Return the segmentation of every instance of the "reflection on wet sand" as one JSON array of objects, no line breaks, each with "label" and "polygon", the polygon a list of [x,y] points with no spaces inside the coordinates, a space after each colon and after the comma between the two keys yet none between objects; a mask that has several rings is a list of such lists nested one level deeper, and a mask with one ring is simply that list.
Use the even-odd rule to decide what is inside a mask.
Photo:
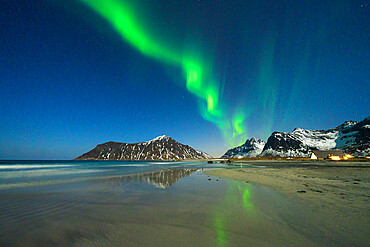
[{"label": "reflection on wet sand", "polygon": [[[280,215],[288,215],[302,223],[300,211],[291,210],[290,202],[278,197],[273,193],[245,182],[208,177],[196,169],[174,169],[149,173],[85,181],[77,183],[30,188],[0,193],[0,246],[86,246],[90,247],[115,246],[212,246],[287,246],[317,246],[311,240],[282,221]],[[333,246],[326,241],[320,246]],[[172,185],[171,189],[162,190],[157,188],[165,188]],[[285,205],[277,209],[276,204]],[[181,182],[176,183],[180,178],[184,178]],[[148,186],[147,183],[157,186]]]},{"label": "reflection on wet sand", "polygon": [[157,172],[155,172],[140,174],[131,175],[118,178],[114,178],[114,180],[120,184],[126,182],[136,181],[141,182],[146,182],[157,187],[158,188],[164,188],[164,189],[175,184],[177,181],[186,176],[188,176],[197,171],[199,169],[167,169],[169,170],[164,170]]},{"label": "reflection on wet sand", "polygon": [[232,213],[229,211],[223,209],[228,208],[233,208],[237,207],[245,209],[244,214],[239,216],[248,218],[254,213],[253,210],[254,207],[251,199],[252,193],[251,195],[250,184],[243,183],[238,181],[236,187],[235,184],[228,184],[227,188],[223,202],[215,207],[214,214],[214,227],[217,234],[217,246],[221,247],[228,246],[231,238],[230,234],[228,229],[232,228],[232,226],[234,219],[232,219]]}]

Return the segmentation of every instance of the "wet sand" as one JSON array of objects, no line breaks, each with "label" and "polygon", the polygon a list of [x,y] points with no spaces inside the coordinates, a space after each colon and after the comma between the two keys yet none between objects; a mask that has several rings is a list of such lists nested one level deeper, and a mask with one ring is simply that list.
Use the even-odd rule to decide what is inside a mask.
[{"label": "wet sand", "polygon": [[[190,169],[179,169],[98,180],[84,181],[77,183],[51,185],[2,191],[0,195],[0,246],[213,246],[316,246],[320,243],[329,246],[325,240],[319,240],[320,233],[313,236],[291,226],[284,218],[289,217],[301,222],[305,220],[300,213],[306,209],[293,207],[290,201],[267,189],[231,179],[210,179],[202,170]],[[277,203],[284,206],[275,209]]]},{"label": "wet sand", "polygon": [[[220,169],[207,171],[207,174],[219,177],[236,179],[248,183],[265,186],[288,197],[293,202],[297,205],[301,205],[307,207],[314,217],[313,224],[316,224],[323,233],[323,237],[336,237],[343,236],[345,241],[342,246],[369,246],[370,206],[369,202],[370,194],[369,176],[370,168],[370,162],[353,163],[303,162],[274,162],[255,161],[239,164],[246,168],[228,169]],[[264,168],[258,168],[258,166],[264,166]],[[300,167],[293,167],[297,165]]]},{"label": "wet sand", "polygon": [[[291,185],[292,193],[284,192],[284,188],[290,188],[290,180],[279,178],[285,168],[249,168],[243,169],[237,168],[232,170],[172,169],[155,172],[88,180],[77,182],[0,190],[0,246],[213,246],[366,246],[369,233],[368,205],[354,206],[349,210],[346,206],[338,207],[329,203],[323,208],[310,203],[302,196],[314,196],[309,193],[325,194],[308,189],[312,188],[325,189],[320,187],[313,187],[311,183],[298,189]],[[350,186],[363,186],[365,174],[358,171],[355,179]],[[291,177],[308,179],[307,173],[300,173],[296,171]],[[318,181],[332,174],[328,169],[327,176],[322,173],[313,175]],[[344,171],[343,180],[353,176]],[[237,179],[221,178],[220,174]],[[306,188],[306,193],[295,192]],[[362,193],[368,193],[367,184],[365,189]],[[218,175],[213,177],[205,172]],[[312,199],[312,203],[320,200]]]}]

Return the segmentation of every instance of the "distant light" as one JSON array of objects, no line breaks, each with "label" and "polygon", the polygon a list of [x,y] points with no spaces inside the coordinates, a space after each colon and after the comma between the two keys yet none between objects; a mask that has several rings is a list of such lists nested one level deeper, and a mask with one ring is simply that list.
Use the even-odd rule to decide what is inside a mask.
[{"label": "distant light", "polygon": [[239,159],[243,158],[243,156],[238,156],[238,160]]},{"label": "distant light", "polygon": [[340,160],[342,159],[338,156],[330,156],[329,159],[334,160]]}]

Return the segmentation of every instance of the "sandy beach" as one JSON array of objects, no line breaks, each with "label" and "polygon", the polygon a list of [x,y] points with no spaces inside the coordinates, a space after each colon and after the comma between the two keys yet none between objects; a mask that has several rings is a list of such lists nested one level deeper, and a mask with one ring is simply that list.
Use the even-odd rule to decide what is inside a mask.
[{"label": "sandy beach", "polygon": [[[265,186],[289,198],[298,205],[302,205],[308,208],[314,215],[314,220],[326,236],[345,236],[346,239],[357,239],[356,241],[350,242],[351,246],[367,246],[369,233],[369,216],[370,208],[369,203],[370,191],[369,180],[370,162],[363,162],[359,163],[355,162],[340,163],[320,162],[303,162],[299,163],[291,162],[279,162],[253,161],[240,164],[245,168],[235,169],[220,169],[207,171],[208,175],[239,180],[256,185]],[[264,166],[262,169],[255,166]],[[299,167],[294,167],[294,165],[299,165]]]},{"label": "sandy beach", "polygon": [[[303,220],[300,213],[302,209],[291,207],[290,201],[285,198],[280,198],[276,193],[234,179],[210,179],[204,173],[204,169],[181,169],[166,169],[158,172],[143,173],[89,180],[83,179],[78,182],[38,186],[10,189],[0,191],[0,246],[175,246],[285,246],[317,246],[317,243],[327,243],[293,228],[283,220],[285,216],[299,221]],[[287,207],[275,208],[276,202]]]},{"label": "sandy beach", "polygon": [[[175,246],[287,246],[368,246],[369,227],[369,203],[368,168],[366,163],[357,164],[341,163],[342,167],[331,167],[333,163],[315,163],[303,161],[258,161],[230,166],[202,162],[174,163],[164,164],[160,170],[161,163],[143,162],[115,162],[111,163],[90,161],[78,162],[58,162],[52,172],[48,171],[51,162],[44,163],[48,168],[30,168],[26,171],[16,169],[1,174],[3,183],[20,185],[9,187],[0,187],[0,246]],[[93,172],[88,176],[80,172],[88,170]]]}]

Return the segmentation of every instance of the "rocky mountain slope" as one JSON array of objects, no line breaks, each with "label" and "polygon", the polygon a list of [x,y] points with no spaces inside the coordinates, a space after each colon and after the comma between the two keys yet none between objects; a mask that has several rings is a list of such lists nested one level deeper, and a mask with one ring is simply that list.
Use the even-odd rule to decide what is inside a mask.
[{"label": "rocky mountain slope", "polygon": [[337,138],[336,143],[337,143],[336,148],[343,150],[344,152],[359,156],[365,156],[370,155],[370,116],[359,123],[348,126],[344,126],[339,133],[339,137]]},{"label": "rocky mountain slope", "polygon": [[249,157],[255,157],[259,155],[262,151],[266,143],[263,141],[259,139],[253,138],[249,139],[247,139],[247,141],[242,145],[228,150],[222,157],[223,158],[230,158]]},{"label": "rocky mountain slope", "polygon": [[267,141],[260,153],[254,151],[253,155],[247,156],[249,153],[248,149],[243,153],[244,148],[243,145],[230,150],[225,153],[224,157],[235,157],[234,152],[239,156],[248,157],[265,156],[298,157],[308,157],[313,150],[322,150],[339,149],[355,156],[363,156],[370,155],[370,117],[368,117],[359,122],[351,121],[347,121],[340,125],[332,129],[326,130],[309,130],[298,128],[294,129],[293,132],[273,132]]},{"label": "rocky mountain slope", "polygon": [[158,160],[179,160],[202,159],[208,159],[213,157],[203,152],[198,151],[187,145],[182,144],[167,136],[163,135],[147,142],[135,143],[108,142],[103,144],[98,145],[90,151],[76,158],[76,160],[149,160],[153,161]]}]

